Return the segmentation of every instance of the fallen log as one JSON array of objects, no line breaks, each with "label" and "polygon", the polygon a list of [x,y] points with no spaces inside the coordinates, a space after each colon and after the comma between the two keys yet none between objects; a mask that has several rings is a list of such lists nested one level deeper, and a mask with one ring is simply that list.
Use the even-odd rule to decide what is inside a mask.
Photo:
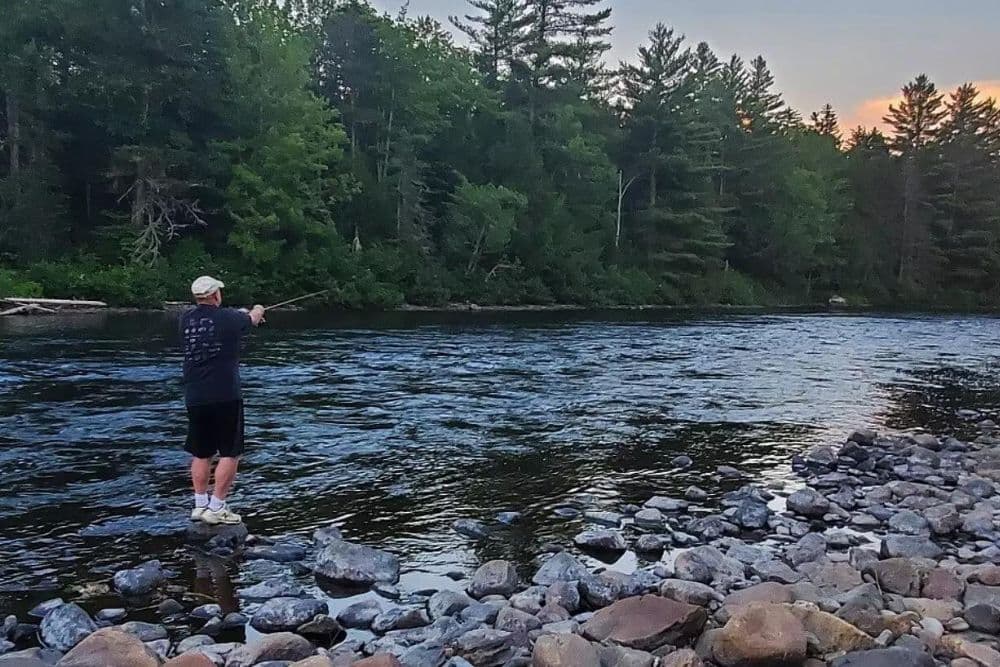
[{"label": "fallen log", "polygon": [[65,307],[83,307],[100,308],[107,307],[107,303],[100,301],[65,299],[33,298],[7,297],[1,300],[7,303],[13,303],[21,305],[31,305]]},{"label": "fallen log", "polygon": [[36,304],[21,304],[17,306],[6,310],[0,311],[0,316],[4,316],[31,313],[43,313],[50,314],[58,312],[53,309],[44,307]]}]

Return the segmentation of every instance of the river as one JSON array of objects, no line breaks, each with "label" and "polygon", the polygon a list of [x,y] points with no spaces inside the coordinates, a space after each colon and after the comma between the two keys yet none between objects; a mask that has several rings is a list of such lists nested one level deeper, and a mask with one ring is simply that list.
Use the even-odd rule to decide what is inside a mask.
[{"label": "river", "polygon": [[[620,312],[616,313],[502,313],[347,315],[280,313],[247,344],[244,373],[249,450],[232,502],[255,534],[309,536],[316,526],[335,521],[348,538],[400,553],[406,572],[440,575],[500,556],[527,565],[547,541],[567,542],[582,524],[557,516],[556,509],[576,504],[613,507],[658,493],[675,496],[694,483],[716,494],[733,487],[714,479],[718,464],[738,466],[762,483],[791,484],[789,456],[807,445],[840,439],[853,427],[960,431],[969,421],[956,415],[962,407],[995,417],[998,384],[995,318],[946,316],[754,315]],[[190,502],[175,324],[169,315],[108,315],[0,320],[0,615],[60,592],[100,591],[115,570],[157,557],[187,578],[195,569],[181,536]],[[477,543],[450,530],[455,518],[490,519],[504,510],[521,512],[524,520]],[[676,470],[668,462],[682,452],[696,461],[689,470]]]}]

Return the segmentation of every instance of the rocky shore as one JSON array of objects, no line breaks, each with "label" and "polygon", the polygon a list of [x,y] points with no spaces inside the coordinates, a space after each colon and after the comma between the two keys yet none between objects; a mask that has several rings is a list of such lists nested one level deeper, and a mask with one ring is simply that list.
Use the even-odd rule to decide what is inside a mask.
[{"label": "rocky shore", "polygon": [[[969,442],[923,434],[882,436],[862,429],[840,444],[814,447],[792,461],[803,485],[786,497],[751,482],[725,495],[716,514],[704,505],[708,494],[693,486],[680,498],[658,496],[616,512],[583,509],[588,528],[574,538],[576,548],[616,563],[602,568],[555,546],[526,573],[505,560],[486,562],[473,573],[454,573],[454,585],[404,592],[397,555],[350,542],[333,526],[317,529],[311,544],[251,537],[241,528],[218,531],[194,527],[190,535],[209,555],[240,558],[260,580],[239,591],[240,610],[226,612],[217,604],[194,604],[170,586],[170,574],[156,560],[115,574],[111,583],[122,599],[121,607],[89,611],[58,598],[39,605],[26,620],[10,616],[0,626],[0,667],[215,667],[349,667],[465,667],[824,667],[1000,667],[1000,431],[989,421],[978,424],[979,436]],[[309,594],[294,576],[307,572],[321,586],[366,593],[345,607]],[[470,518],[453,527],[471,539],[480,538],[488,526]],[[130,620],[138,607],[155,614],[160,622]],[[719,477],[740,479],[741,471],[720,466]],[[628,551],[644,555],[641,561],[615,557]],[[519,520],[513,511],[496,518],[505,524]],[[689,465],[690,460],[679,456],[674,465]]]}]

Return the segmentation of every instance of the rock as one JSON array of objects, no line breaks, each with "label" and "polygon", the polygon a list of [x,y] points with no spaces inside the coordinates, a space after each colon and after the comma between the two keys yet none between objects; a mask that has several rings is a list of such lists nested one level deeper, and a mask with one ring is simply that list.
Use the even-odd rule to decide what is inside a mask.
[{"label": "rock", "polygon": [[763,581],[770,581],[787,584],[795,583],[803,579],[803,575],[793,570],[786,564],[780,561],[774,560],[759,560],[751,564],[750,569],[751,574],[757,576]]},{"label": "rock", "polygon": [[738,479],[743,477],[743,473],[738,469],[731,466],[721,465],[716,468],[716,473],[721,477],[725,479]]},{"label": "rock", "polygon": [[344,635],[344,629],[335,619],[325,614],[316,615],[313,620],[306,623],[297,628],[296,633],[305,637],[311,641],[325,645],[329,645]]},{"label": "rock", "polygon": [[472,596],[478,599],[490,595],[501,595],[508,596],[517,589],[519,581],[515,567],[509,561],[501,560],[494,560],[487,563],[478,568],[471,581],[469,591]]},{"label": "rock", "polygon": [[868,583],[860,586],[838,598],[841,605],[835,614],[839,618],[851,624],[872,636],[877,636],[885,629],[886,623],[882,613],[885,605],[882,592],[877,585]]},{"label": "rock", "polygon": [[[454,646],[457,654],[478,667],[498,667],[506,662],[513,654],[512,648],[514,639],[511,633],[486,628],[469,631],[460,636]],[[359,662],[353,667],[358,667]]]},{"label": "rock", "polygon": [[223,617],[221,630],[233,630],[242,628],[249,622],[249,618],[242,613],[234,612],[230,612]]},{"label": "rock", "polygon": [[65,652],[70,650],[85,638],[93,633],[98,629],[95,623],[85,611],[74,603],[64,603],[50,610],[42,620],[40,628],[41,640],[46,647]]},{"label": "rock", "polygon": [[689,501],[696,502],[701,502],[707,500],[709,496],[707,492],[696,486],[689,486],[684,493],[684,498]]},{"label": "rock", "polygon": [[865,447],[869,447],[875,444],[877,438],[877,434],[874,430],[868,429],[860,429],[855,431],[848,437],[848,441],[856,443]]},{"label": "rock", "polygon": [[532,580],[536,585],[548,586],[560,582],[578,581],[589,575],[589,570],[572,555],[565,552],[559,552],[546,561],[534,576]]},{"label": "rock", "polygon": [[676,645],[684,643],[700,633],[708,618],[704,609],[653,595],[646,596],[627,598],[597,612],[581,629],[583,635],[593,641],[614,643],[633,649],[652,652],[667,644]]},{"label": "rock", "polygon": [[215,640],[211,637],[207,635],[197,634],[199,635],[193,635],[182,640],[178,644],[176,648],[176,653],[179,655],[200,647],[212,644]]},{"label": "rock", "polygon": [[519,632],[526,633],[541,628],[542,624],[542,620],[532,615],[514,608],[507,606],[499,610],[495,624],[496,629],[508,632],[515,633]]},{"label": "rock", "polygon": [[888,522],[889,528],[895,532],[907,535],[921,535],[926,534],[929,530],[928,522],[920,515],[910,510],[901,510],[893,515]]},{"label": "rock", "polygon": [[31,609],[27,614],[33,618],[42,619],[52,610],[65,604],[65,601],[61,598],[53,598],[38,604]]},{"label": "rock", "polygon": [[635,524],[640,527],[658,529],[662,527],[665,522],[665,518],[660,510],[653,508],[646,508],[636,513],[634,517]]},{"label": "rock", "polygon": [[563,582],[559,581],[549,586],[545,596],[545,600],[547,604],[556,604],[572,613],[576,612],[579,608],[580,604],[580,599],[579,586],[577,582]]},{"label": "rock", "polygon": [[250,601],[262,601],[278,597],[303,597],[304,591],[300,585],[290,579],[282,577],[261,582],[247,588],[239,590],[239,598]]},{"label": "rock", "polygon": [[386,654],[382,654],[369,657],[353,663],[352,667],[405,667],[394,655]]},{"label": "rock", "polygon": [[926,520],[932,532],[938,535],[945,535],[950,534],[959,529],[962,525],[962,519],[956,507],[951,504],[943,504],[929,508],[923,512],[923,516]]},{"label": "rock", "polygon": [[575,536],[574,542],[578,547],[598,551],[607,551],[612,552],[625,551],[628,547],[622,534],[616,530],[594,530],[592,531],[585,531]]},{"label": "rock", "polygon": [[161,625],[132,621],[115,627],[114,629],[133,635],[143,642],[151,642],[167,638],[169,633],[166,628]]},{"label": "rock", "polygon": [[735,591],[726,596],[723,601],[724,607],[733,610],[754,602],[783,603],[791,603],[796,599],[791,586],[774,583],[766,582]]},{"label": "rock", "polygon": [[399,560],[395,555],[365,546],[353,544],[342,540],[331,539],[317,555],[315,569],[316,574],[329,580],[357,585],[370,585],[378,583],[395,584],[399,578]]},{"label": "rock", "polygon": [[591,643],[576,635],[544,635],[536,641],[532,657],[532,667],[603,667],[597,651]]},{"label": "rock", "polygon": [[672,652],[660,659],[659,667],[704,667],[703,661],[695,651],[690,649],[684,649]]},{"label": "rock", "polygon": [[150,642],[144,642],[144,645],[156,655],[160,661],[166,660],[171,648],[171,643],[169,639],[161,639]]},{"label": "rock", "polygon": [[[178,614],[184,611],[184,608],[182,604],[174,599],[168,598],[157,605],[156,612],[162,618]],[[94,616],[97,620],[101,620],[98,616]]]},{"label": "rock", "polygon": [[459,614],[459,619],[464,622],[469,622],[481,624],[491,624],[495,623],[500,607],[495,604],[482,603],[476,602],[463,609]]},{"label": "rock", "polygon": [[771,513],[766,504],[747,498],[742,501],[736,509],[734,516],[735,522],[745,528],[750,529],[758,529],[765,528],[768,524]]},{"label": "rock", "polygon": [[384,611],[373,620],[371,628],[376,634],[384,634],[390,631],[412,629],[429,625],[431,621],[426,611],[422,608],[409,608],[397,607]]},{"label": "rock", "polygon": [[954,571],[944,568],[935,568],[925,575],[921,593],[923,597],[942,600],[955,599],[961,599],[965,590],[965,583]]},{"label": "rock", "polygon": [[635,550],[639,553],[648,554],[654,554],[662,552],[666,547],[670,545],[670,537],[648,534],[644,534],[638,538],[634,546]]},{"label": "rock", "polygon": [[938,600],[933,600],[925,598],[902,598],[902,605],[905,610],[914,612],[923,618],[934,618],[944,623],[962,615],[962,605],[956,601]]},{"label": "rock", "polygon": [[970,659],[982,667],[1000,667],[1000,653],[992,648],[983,644],[974,643],[969,641],[960,641],[954,651],[959,655]]},{"label": "rock", "polygon": [[607,511],[585,511],[583,514],[584,519],[589,522],[611,527],[618,529],[625,517],[620,513]]},{"label": "rock", "polygon": [[815,648],[821,654],[834,653],[840,651],[849,652],[872,649],[876,646],[873,638],[847,622],[829,613],[820,610],[809,604],[799,603],[785,606],[792,614],[798,618],[806,632],[815,638]]},{"label": "rock", "polygon": [[306,551],[305,547],[299,544],[291,543],[279,543],[270,545],[255,546],[244,551],[244,559],[251,560],[259,559],[282,563],[296,562],[304,560],[306,556]]},{"label": "rock", "polygon": [[672,466],[679,468],[688,468],[692,466],[693,462],[692,458],[686,455],[680,455],[673,458],[670,462]]},{"label": "rock", "polygon": [[662,496],[655,496],[643,504],[645,508],[654,509],[666,513],[673,513],[685,511],[689,508],[689,503],[685,501]]},{"label": "rock", "polygon": [[470,519],[459,519],[452,523],[452,529],[459,534],[475,539],[481,539],[487,536],[489,533],[487,526],[481,521]]},{"label": "rock", "polygon": [[882,558],[912,558],[917,557],[921,558],[938,559],[943,555],[943,550],[936,544],[926,537],[920,536],[902,535],[892,534],[885,537],[882,543],[881,552]]},{"label": "rock", "polygon": [[274,632],[293,631],[305,623],[309,622],[317,615],[326,613],[327,605],[323,601],[311,599],[289,598],[274,598],[261,605],[251,618],[250,625],[255,629],[261,632]]},{"label": "rock", "polygon": [[890,558],[876,563],[867,569],[875,576],[876,581],[883,590],[908,597],[915,597],[920,595],[923,578],[926,572],[933,568],[933,562],[929,568],[927,563],[908,558]]},{"label": "rock", "polygon": [[929,654],[898,648],[890,648],[886,649],[877,649],[853,653],[836,659],[830,663],[830,667],[935,667],[935,660]]},{"label": "rock", "polygon": [[334,525],[330,525],[318,528],[314,531],[313,536],[314,544],[319,548],[323,548],[331,541],[344,539],[342,533],[338,527]]},{"label": "rock", "polygon": [[798,666],[806,659],[807,638],[801,621],[784,606],[765,603],[753,603],[737,610],[713,640],[713,657],[724,667],[776,667],[782,665]]},{"label": "rock", "polygon": [[649,653],[614,645],[597,645],[596,647],[600,660],[601,667],[654,667],[657,661],[656,657]]},{"label": "rock", "polygon": [[827,543],[824,537],[817,533],[807,533],[794,545],[786,550],[785,555],[786,558],[792,566],[796,567],[802,564],[817,561],[826,553]]},{"label": "rock", "polygon": [[606,607],[615,602],[625,595],[629,580],[628,576],[616,571],[605,571],[598,575],[589,575],[580,582],[580,590],[583,597],[592,607],[598,609]]},{"label": "rock", "polygon": [[511,511],[505,511],[497,514],[496,519],[499,523],[506,525],[511,525],[521,520],[522,516],[521,512]]},{"label": "rock", "polygon": [[58,663],[60,667],[159,667],[160,661],[158,656],[133,635],[111,628],[105,628],[94,632],[77,643]]},{"label": "rock", "polygon": [[830,504],[828,500],[821,494],[812,488],[806,487],[791,494],[787,499],[787,507],[791,511],[804,516],[818,518],[823,516],[829,510]]},{"label": "rock", "polygon": [[166,575],[159,561],[155,560],[143,564],[135,568],[117,572],[113,578],[113,583],[116,590],[124,596],[139,596],[149,594],[166,581]]},{"label": "rock", "polygon": [[122,621],[127,617],[127,610],[123,608],[107,608],[97,612],[94,617],[96,621],[114,624],[120,623]]},{"label": "rock", "polygon": [[450,616],[454,616],[474,602],[472,599],[465,594],[460,592],[447,590],[443,590],[435,593],[428,602],[428,609],[431,619],[436,620],[443,617]]},{"label": "rock", "polygon": [[277,632],[279,633],[265,635],[256,640],[233,651],[229,656],[226,662],[226,667],[250,667],[266,661],[283,661],[292,662],[305,659],[315,654],[315,649],[309,641],[299,635],[289,632]]},{"label": "rock", "polygon": [[676,578],[689,581],[695,581],[707,584],[718,581],[729,579],[742,580],[745,576],[745,570],[743,564],[736,560],[723,555],[717,548],[709,546],[703,546],[690,549],[678,554],[675,560],[675,574]]},{"label": "rock", "polygon": [[964,613],[964,617],[972,629],[977,631],[995,635],[1000,634],[1000,609],[990,604],[976,604],[967,607]]},{"label": "rock", "polygon": [[163,667],[216,667],[216,663],[205,654],[194,652],[183,653],[164,663]]},{"label": "rock", "polygon": [[986,604],[1000,608],[1000,586],[986,586],[978,584],[971,584],[967,586],[964,600],[966,607],[981,604]]},{"label": "rock", "polygon": [[712,601],[721,599],[720,595],[710,586],[698,582],[676,579],[667,579],[662,582],[659,589],[660,595],[675,601],[697,606],[706,606]]},{"label": "rock", "polygon": [[[726,521],[725,518],[719,515],[709,515],[690,522],[686,527],[687,530],[700,536],[705,540],[713,540],[728,533],[735,534],[739,530],[737,526]],[[675,542],[681,533],[674,532]],[[696,542],[699,540],[690,540]]]}]

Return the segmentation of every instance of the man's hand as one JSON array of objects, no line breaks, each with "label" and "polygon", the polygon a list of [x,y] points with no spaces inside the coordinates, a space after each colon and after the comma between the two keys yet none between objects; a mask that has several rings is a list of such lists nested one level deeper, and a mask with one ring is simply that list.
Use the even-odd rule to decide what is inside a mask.
[{"label": "man's hand", "polygon": [[265,308],[261,305],[257,304],[251,309],[249,313],[251,320],[254,326],[258,326],[265,321]]}]

